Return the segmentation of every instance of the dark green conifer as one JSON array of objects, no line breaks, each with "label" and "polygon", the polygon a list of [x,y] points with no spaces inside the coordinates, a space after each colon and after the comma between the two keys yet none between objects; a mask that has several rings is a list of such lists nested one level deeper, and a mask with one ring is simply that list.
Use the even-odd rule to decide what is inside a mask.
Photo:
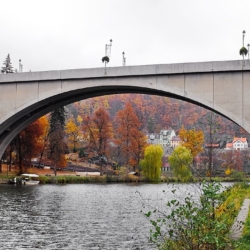
[{"label": "dark green conifer", "polygon": [[10,73],[14,73],[10,57],[10,55],[8,54],[4,62],[3,63],[4,65],[1,70],[1,73],[7,73],[5,74]]}]

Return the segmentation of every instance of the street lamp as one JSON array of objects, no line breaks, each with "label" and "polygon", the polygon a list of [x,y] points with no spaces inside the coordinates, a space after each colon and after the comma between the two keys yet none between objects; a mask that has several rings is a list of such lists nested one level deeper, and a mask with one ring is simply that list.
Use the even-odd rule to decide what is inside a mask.
[{"label": "street lamp", "polygon": [[122,53],[123,57],[123,63],[122,61],[123,66],[126,66],[126,63],[125,52]]},{"label": "street lamp", "polygon": [[243,33],[243,48],[244,46],[244,41],[245,33],[246,33],[244,29],[242,33]]},{"label": "street lamp", "polygon": [[105,47],[105,56],[102,58],[102,62],[105,62],[105,66],[106,68],[106,63],[110,62],[109,61],[110,56],[111,58],[111,53],[112,39],[110,39],[110,44],[106,44]]}]

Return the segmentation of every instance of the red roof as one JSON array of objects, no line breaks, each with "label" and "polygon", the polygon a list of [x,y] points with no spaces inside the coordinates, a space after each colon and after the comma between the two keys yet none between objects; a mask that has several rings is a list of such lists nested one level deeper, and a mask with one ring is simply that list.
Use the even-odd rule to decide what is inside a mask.
[{"label": "red roof", "polygon": [[226,146],[226,148],[232,148],[233,147],[233,143],[227,143]]},{"label": "red roof", "polygon": [[232,143],[235,143],[237,141],[241,141],[242,143],[246,143],[247,142],[246,138],[239,138],[235,137]]}]

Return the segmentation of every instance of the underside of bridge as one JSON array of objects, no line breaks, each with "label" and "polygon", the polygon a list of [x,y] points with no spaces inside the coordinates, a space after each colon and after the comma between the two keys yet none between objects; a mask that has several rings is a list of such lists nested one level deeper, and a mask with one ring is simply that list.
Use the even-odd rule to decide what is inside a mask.
[{"label": "underside of bridge", "polygon": [[0,158],[1,158],[6,148],[16,135],[21,131],[27,126],[42,116],[52,111],[57,108],[82,100],[94,97],[115,94],[123,94],[127,93],[144,94],[163,96],[189,102],[207,109],[212,111],[225,117],[229,119],[229,118],[210,108],[202,104],[189,99],[185,97],[176,95],[171,93],[167,93],[162,91],[142,88],[127,86],[104,86],[100,87],[96,87],[79,90],[72,91],[54,96],[36,103],[30,106],[11,117],[3,123],[0,127]]}]

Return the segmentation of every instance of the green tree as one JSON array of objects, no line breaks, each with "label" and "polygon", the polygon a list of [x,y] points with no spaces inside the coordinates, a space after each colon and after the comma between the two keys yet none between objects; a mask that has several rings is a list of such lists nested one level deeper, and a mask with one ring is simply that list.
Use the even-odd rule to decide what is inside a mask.
[{"label": "green tree", "polygon": [[64,130],[66,115],[66,111],[64,107],[61,107],[51,112],[49,119],[50,128],[49,133],[49,142],[50,156],[53,161],[55,165],[54,168],[54,172],[56,176],[57,173],[57,167],[63,162],[66,146],[65,142],[64,141]]},{"label": "green tree", "polygon": [[185,180],[189,178],[192,174],[191,173],[190,165],[191,166],[193,158],[190,150],[183,146],[179,146],[175,148],[172,153],[168,158],[170,165],[173,170],[173,172],[176,177],[180,177],[184,179]]},{"label": "green tree", "polygon": [[54,164],[54,171],[55,177],[57,174],[57,167],[59,166],[64,167],[65,161],[65,147],[66,145],[64,141],[64,132],[59,121],[54,124],[54,126],[55,130],[51,132],[50,137],[50,151],[51,159],[53,160]]},{"label": "green tree", "polygon": [[2,67],[1,72],[2,73],[7,73],[5,74],[10,73],[14,73],[10,57],[10,55],[8,54],[4,62],[3,63],[4,66]]},{"label": "green tree", "polygon": [[162,146],[160,145],[151,145],[145,148],[144,159],[140,161],[140,164],[142,167],[143,174],[147,179],[151,181],[155,181],[155,182],[160,180],[161,171],[162,165],[162,157],[164,152]]},{"label": "green tree", "polygon": [[242,47],[239,52],[239,53],[243,58],[244,61],[244,56],[246,56],[248,52],[248,50],[244,47]]},{"label": "green tree", "polygon": [[154,118],[150,117],[149,117],[147,125],[148,132],[150,133],[154,133],[155,122]]},{"label": "green tree", "polygon": [[56,109],[51,112],[49,117],[49,121],[50,127],[49,134],[50,134],[57,129],[58,129],[58,122],[62,129],[64,129],[66,117],[66,111],[64,107],[63,107]]}]

